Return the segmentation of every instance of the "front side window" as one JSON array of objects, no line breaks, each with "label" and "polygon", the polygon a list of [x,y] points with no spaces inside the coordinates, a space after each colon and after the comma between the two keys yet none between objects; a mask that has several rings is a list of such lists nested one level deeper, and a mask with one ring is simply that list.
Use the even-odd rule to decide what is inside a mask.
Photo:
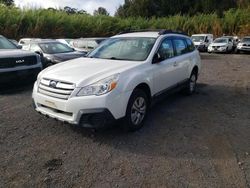
[{"label": "front side window", "polygon": [[184,54],[188,51],[184,40],[180,39],[174,39],[173,41],[175,46],[176,52],[177,57],[179,55],[180,55]]},{"label": "front side window", "polygon": [[43,52],[49,54],[64,53],[73,52],[73,49],[66,45],[59,42],[58,43],[56,42],[51,42],[49,43],[43,43],[39,44],[39,45]]},{"label": "front side window", "polygon": [[127,38],[113,38],[109,39],[104,42],[97,48],[92,52],[89,55],[89,57],[105,59],[112,59],[134,61],[142,61],[146,60],[152,49],[156,40],[155,38],[141,37],[129,37]]},{"label": "front side window", "polygon": [[170,39],[165,39],[162,43],[158,51],[159,54],[161,59],[164,60],[168,59],[169,58],[174,57],[174,50],[172,42]]}]

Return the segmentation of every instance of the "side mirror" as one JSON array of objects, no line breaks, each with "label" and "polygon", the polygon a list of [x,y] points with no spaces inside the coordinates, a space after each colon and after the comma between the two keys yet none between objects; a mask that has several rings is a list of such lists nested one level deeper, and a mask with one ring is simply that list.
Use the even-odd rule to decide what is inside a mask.
[{"label": "side mirror", "polygon": [[18,50],[19,49],[22,49],[22,45],[17,45]]},{"label": "side mirror", "polygon": [[156,64],[161,62],[162,60],[162,59],[159,53],[156,53],[153,57],[152,64]]},{"label": "side mirror", "polygon": [[36,51],[34,52],[42,57],[43,56],[42,52],[38,51]]}]

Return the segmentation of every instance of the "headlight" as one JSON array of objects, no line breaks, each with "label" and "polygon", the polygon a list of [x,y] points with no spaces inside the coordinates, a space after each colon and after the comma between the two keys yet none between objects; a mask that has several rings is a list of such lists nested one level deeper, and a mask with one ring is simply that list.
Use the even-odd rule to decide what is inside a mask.
[{"label": "headlight", "polygon": [[77,94],[77,96],[82,96],[97,95],[97,96],[105,94],[111,91],[115,88],[116,88],[118,80],[119,80],[119,74],[116,74],[101,80],[97,82],[87,86],[83,87]]},{"label": "headlight", "polygon": [[243,45],[244,44],[240,43],[239,42],[238,47],[242,47]]}]

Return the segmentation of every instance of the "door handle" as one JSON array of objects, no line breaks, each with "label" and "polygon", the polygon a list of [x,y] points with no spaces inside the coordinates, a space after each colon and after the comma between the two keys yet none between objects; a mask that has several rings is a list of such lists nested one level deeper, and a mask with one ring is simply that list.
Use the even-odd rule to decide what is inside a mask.
[{"label": "door handle", "polygon": [[178,66],[178,63],[176,62],[175,61],[173,65],[174,67]]}]

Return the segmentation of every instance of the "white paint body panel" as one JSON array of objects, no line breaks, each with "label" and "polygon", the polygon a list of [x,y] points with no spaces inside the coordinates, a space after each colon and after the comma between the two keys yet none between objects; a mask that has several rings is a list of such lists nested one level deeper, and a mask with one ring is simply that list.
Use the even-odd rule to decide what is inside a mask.
[{"label": "white paint body panel", "polygon": [[[145,61],[127,61],[87,58],[80,58],[55,65],[46,69],[40,73],[38,77],[75,84],[75,88],[68,100],[57,99],[40,94],[37,90],[37,83],[35,83],[33,91],[33,97],[37,111],[54,118],[74,124],[79,123],[79,118],[83,110],[87,110],[103,108],[108,109],[116,120],[117,119],[124,117],[129,99],[133,91],[138,85],[143,83],[148,85],[150,89],[152,97],[163,90],[172,86],[183,80],[187,80],[190,76],[192,69],[197,65],[200,72],[201,66],[199,52],[196,50],[192,52],[166,60],[156,64],[152,64],[152,60],[163,38],[174,36],[184,36],[182,35],[159,35],[156,33],[146,32],[144,33],[135,33],[119,35],[113,37],[157,37],[157,40],[148,57]],[[116,88],[109,93],[99,96],[86,96],[80,97],[76,96],[81,88],[118,73],[120,74],[118,83]],[[65,112],[72,113],[72,116],[67,117],[52,110],[41,107],[41,104]]]}]

